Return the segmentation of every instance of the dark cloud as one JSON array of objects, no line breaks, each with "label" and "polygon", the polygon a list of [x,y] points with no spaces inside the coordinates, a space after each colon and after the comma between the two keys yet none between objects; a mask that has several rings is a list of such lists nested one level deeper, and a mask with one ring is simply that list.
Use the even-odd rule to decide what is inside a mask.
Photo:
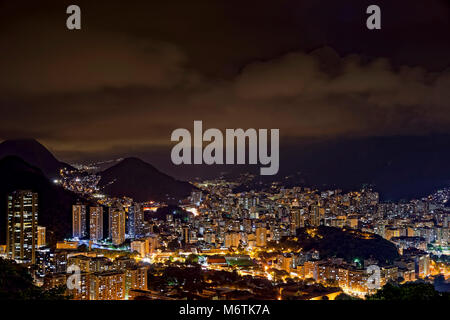
[{"label": "dark cloud", "polygon": [[47,1],[39,3],[0,1],[1,41],[0,78],[0,139],[23,137],[37,138],[66,159],[124,154],[146,149],[163,150],[171,144],[169,139],[171,131],[180,127],[191,128],[194,120],[203,120],[206,127],[231,128],[280,128],[283,138],[359,136],[407,134],[423,135],[448,132],[450,121],[450,52],[448,40],[449,8],[443,1],[429,1],[426,8],[416,5],[419,1],[386,3],[383,12],[385,29],[376,34],[365,30],[365,1],[287,1],[277,5],[267,1],[243,3],[239,1],[157,2],[80,1],[83,17],[83,30],[74,32],[65,30],[65,7],[70,3]]}]

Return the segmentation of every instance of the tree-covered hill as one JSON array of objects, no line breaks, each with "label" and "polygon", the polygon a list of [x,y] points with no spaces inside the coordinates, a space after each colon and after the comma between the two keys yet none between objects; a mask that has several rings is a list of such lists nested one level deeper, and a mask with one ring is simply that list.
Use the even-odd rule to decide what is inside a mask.
[{"label": "tree-covered hill", "polygon": [[270,244],[273,246],[283,249],[289,248],[294,249],[302,249],[304,252],[312,250],[318,250],[321,258],[342,258],[349,262],[353,262],[356,259],[363,261],[364,259],[373,258],[377,260],[381,263],[389,264],[393,262],[399,255],[395,245],[379,236],[374,234],[359,231],[351,229],[341,229],[332,227],[320,226],[316,228],[298,228],[296,238],[283,238],[279,244]]},{"label": "tree-covered hill", "polygon": [[399,257],[398,251],[394,244],[375,234],[363,232],[351,229],[343,229],[321,226],[315,229],[316,233],[307,231],[310,229],[299,229],[297,234],[298,240],[301,243],[304,250],[308,250],[315,249],[319,251],[322,257],[334,257],[343,258],[348,261],[354,261],[354,259],[364,259],[373,258],[377,260],[381,263],[390,263],[394,260]]}]

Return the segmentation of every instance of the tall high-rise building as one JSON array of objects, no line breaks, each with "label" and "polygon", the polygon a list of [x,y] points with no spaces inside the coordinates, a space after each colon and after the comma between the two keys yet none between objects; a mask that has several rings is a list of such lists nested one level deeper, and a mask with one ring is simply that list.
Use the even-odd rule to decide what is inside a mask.
[{"label": "tall high-rise building", "polygon": [[312,205],[311,208],[309,216],[309,225],[315,227],[320,226],[320,225],[325,213],[325,209],[324,208],[317,205]]},{"label": "tall high-rise building", "polygon": [[78,204],[72,206],[72,232],[73,238],[79,238],[79,239],[84,237],[87,235],[86,228],[86,206],[84,205]]},{"label": "tall high-rise building", "polygon": [[117,208],[113,208],[115,209],[110,210],[111,232],[111,236],[113,244],[118,245],[122,244],[125,240],[125,212],[122,210]]},{"label": "tall high-rise building", "polygon": [[128,222],[127,220],[128,233],[129,237],[133,239],[136,238],[140,238],[144,236],[145,236],[144,227],[144,214],[141,205],[137,204],[135,204],[129,207],[128,208]]},{"label": "tall high-rise building", "polygon": [[144,217],[144,212],[142,206],[138,204],[136,204],[134,205],[135,209],[135,221],[136,237],[144,237],[146,234],[145,224]]},{"label": "tall high-rise building", "polygon": [[188,227],[183,227],[183,239],[186,244],[190,243],[190,228]]},{"label": "tall high-rise building", "polygon": [[46,245],[46,227],[40,226],[39,226],[37,228],[37,245],[38,247],[42,247]]},{"label": "tall high-rise building", "polygon": [[101,207],[90,207],[90,239],[96,241],[103,239],[103,208]]},{"label": "tall high-rise building", "polygon": [[[115,203],[111,206],[108,209],[108,237],[112,239],[113,235],[112,236],[113,231],[112,229],[113,223],[112,219],[114,210],[115,211],[124,211],[122,204],[118,203]],[[125,222],[126,220],[126,214],[125,216]],[[126,228],[125,231],[126,233]],[[127,227],[126,225],[125,227]]]},{"label": "tall high-rise building", "polygon": [[10,259],[14,259],[20,262],[27,262],[34,263],[36,254],[38,233],[37,235],[38,211],[38,194],[28,190],[18,190],[20,191],[15,191],[8,195],[7,202],[7,244],[6,249],[7,255]]},{"label": "tall high-rise building", "polygon": [[304,217],[300,209],[294,209],[292,210],[291,211],[291,221],[295,227],[296,228],[300,228],[304,227]]},{"label": "tall high-rise building", "polygon": [[112,238],[112,212],[114,209],[113,207],[109,207],[108,210],[108,237],[111,238]]},{"label": "tall high-rise building", "polygon": [[127,234],[129,238],[134,239],[135,237],[135,210],[133,205],[132,205],[127,208],[126,223],[126,234]]}]

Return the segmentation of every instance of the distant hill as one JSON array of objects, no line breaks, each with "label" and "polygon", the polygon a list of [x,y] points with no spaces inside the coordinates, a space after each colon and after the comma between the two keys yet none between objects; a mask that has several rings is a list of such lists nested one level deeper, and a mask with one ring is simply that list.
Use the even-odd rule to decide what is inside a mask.
[{"label": "distant hill", "polygon": [[71,234],[71,207],[78,201],[78,196],[55,185],[47,178],[39,168],[32,166],[18,157],[14,156],[8,156],[0,160],[0,222],[0,242],[4,243],[6,239],[6,229],[5,224],[6,218],[7,198],[7,194],[15,190],[31,190],[38,193],[39,197],[39,201],[38,224],[48,228],[47,236],[51,242],[54,239],[61,239]]},{"label": "distant hill", "polygon": [[101,178],[99,185],[107,195],[119,197],[124,196],[130,197],[139,202],[154,200],[155,201],[164,201],[170,203],[175,203],[179,200],[188,196],[195,187],[189,183],[176,180],[173,178],[159,171],[151,165],[137,158],[127,158],[112,167],[105,170],[100,173]]},{"label": "distant hill", "polygon": [[47,177],[51,179],[59,177],[59,170],[64,167],[71,168],[71,166],[57,160],[50,151],[37,141],[33,139],[19,139],[17,140],[7,140],[0,143],[0,159],[6,156],[17,156],[33,166],[40,168]]}]

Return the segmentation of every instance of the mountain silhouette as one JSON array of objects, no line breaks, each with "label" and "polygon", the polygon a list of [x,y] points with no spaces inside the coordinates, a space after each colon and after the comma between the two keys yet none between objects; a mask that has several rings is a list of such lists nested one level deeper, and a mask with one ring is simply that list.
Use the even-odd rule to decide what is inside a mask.
[{"label": "mountain silhouette", "polygon": [[7,156],[16,156],[22,159],[31,165],[40,168],[47,177],[51,179],[59,177],[59,170],[64,167],[74,169],[69,165],[57,160],[50,151],[37,141],[33,139],[18,139],[16,140],[7,140],[0,143],[0,159]]},{"label": "mountain silhouette", "polygon": [[107,195],[118,197],[125,196],[130,197],[139,202],[143,202],[152,200],[157,201],[164,201],[168,203],[175,203],[179,200],[189,196],[190,192],[196,188],[188,182],[179,181],[161,172],[151,165],[135,157],[131,157],[123,160],[117,164],[105,170],[100,173],[101,178],[99,182],[99,185]]},{"label": "mountain silhouette", "polygon": [[[0,159],[0,221],[6,222],[7,195],[13,191],[18,190],[30,190],[38,193],[38,224],[47,227],[47,239],[51,244],[56,239],[61,239],[70,235],[71,231],[72,209],[72,205],[79,201],[78,196],[52,183],[44,174],[40,169],[29,164],[20,158],[15,156],[8,156]],[[0,242],[6,241],[6,228],[5,223],[0,223]]]}]

